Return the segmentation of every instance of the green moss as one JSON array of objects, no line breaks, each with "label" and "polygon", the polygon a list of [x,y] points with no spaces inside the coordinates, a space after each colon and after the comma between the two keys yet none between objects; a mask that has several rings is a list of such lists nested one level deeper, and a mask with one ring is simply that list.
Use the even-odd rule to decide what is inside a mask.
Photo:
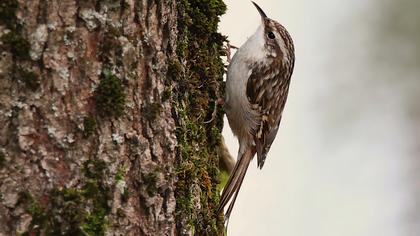
[{"label": "green moss", "polygon": [[151,172],[153,173],[142,174],[142,183],[146,185],[146,190],[150,197],[156,195],[157,189],[157,179],[158,173],[156,172]]},{"label": "green moss", "polygon": [[123,113],[126,100],[126,96],[122,82],[117,76],[108,71],[104,71],[99,85],[95,91],[95,95],[94,96],[96,104],[96,108],[101,115],[109,117],[120,117]]},{"label": "green moss", "polygon": [[4,152],[0,150],[0,168],[4,167],[6,163],[6,160]]},{"label": "green moss", "polygon": [[85,201],[86,201],[83,195],[83,190],[78,189],[74,188],[64,188],[62,189],[54,189],[51,195],[52,197],[52,207],[47,214],[47,222],[40,229],[44,228],[48,235],[86,235],[81,229],[80,225],[84,223],[87,213],[87,209],[89,209]]},{"label": "green moss", "polygon": [[34,216],[41,215],[43,211],[39,204],[37,203],[39,202],[33,201],[30,205],[28,209],[28,213]]},{"label": "green moss", "polygon": [[89,235],[104,235],[108,226],[108,222],[106,217],[109,213],[110,209],[107,203],[108,199],[107,194],[108,190],[104,189],[98,184],[90,184],[89,187],[89,193],[96,193],[93,195],[87,195],[89,200],[90,198],[93,202],[93,206],[91,211],[85,216],[85,220],[81,226],[84,231]]},{"label": "green moss", "polygon": [[30,45],[29,41],[26,39],[21,35],[14,31],[11,31],[1,37],[1,40],[5,45],[9,47],[14,56],[15,56],[20,59],[30,59],[29,55]]},{"label": "green moss", "polygon": [[217,127],[212,127],[209,133],[210,134],[208,138],[209,138],[209,142],[211,146],[216,146],[220,144],[221,142],[222,137],[221,130]]},{"label": "green moss", "polygon": [[93,159],[86,162],[84,166],[85,175],[90,179],[87,182],[84,187],[84,195],[86,199],[91,199],[93,205],[92,209],[86,217],[84,222],[81,227],[88,235],[104,235],[106,231],[108,224],[107,217],[106,217],[109,213],[110,209],[108,205],[109,195],[110,190],[101,181],[103,178],[104,172],[107,168],[106,162],[97,159]]},{"label": "green moss", "polygon": [[126,167],[122,166],[121,166],[117,169],[117,173],[115,175],[115,180],[116,182],[121,181],[123,181],[125,179],[126,171],[127,171]]},{"label": "green moss", "polygon": [[37,74],[31,71],[29,71],[23,68],[18,66],[15,73],[15,78],[16,78],[24,83],[25,86],[29,89],[33,91],[36,91],[40,86],[40,82]]},{"label": "green moss", "polygon": [[65,222],[60,222],[56,219],[57,213],[51,214],[52,218],[45,227],[50,229],[50,233],[62,235],[104,235],[106,231],[108,222],[107,221],[106,216],[109,212],[109,208],[107,204],[107,192],[98,184],[97,180],[89,179],[82,189],[70,188],[65,188],[60,190],[56,190],[54,196],[54,204],[62,209],[59,214]]},{"label": "green moss", "polygon": [[[125,181],[126,171],[127,173],[127,168],[124,166],[120,166],[118,169],[116,174],[115,175],[115,184],[117,185],[123,181]],[[124,202],[124,203],[128,201],[130,191],[129,190],[127,186],[124,186],[124,189],[122,190],[121,197],[122,202]]]},{"label": "green moss", "polygon": [[100,179],[103,174],[103,172],[107,169],[107,165],[104,161],[96,159],[88,159],[83,165],[83,171],[86,177],[90,178],[91,179]]},{"label": "green moss", "polygon": [[18,1],[16,0],[3,0],[1,1],[0,2],[0,24],[4,24],[9,27],[15,24],[16,18],[15,13],[18,7]]},{"label": "green moss", "polygon": [[64,188],[64,189],[58,191],[56,194],[61,196],[62,197],[64,201],[68,202],[69,201],[74,201],[78,203],[81,202],[82,198],[82,196],[81,191],[75,188]]},{"label": "green moss", "polygon": [[39,204],[29,192],[25,191],[23,192],[21,192],[19,198],[19,202],[24,203],[25,203],[28,205],[27,210],[28,213],[34,216],[42,213],[42,210]]},{"label": "green moss", "polygon": [[86,221],[82,226],[83,231],[88,235],[104,235],[106,231],[108,224],[108,223],[105,217],[108,214],[106,209],[104,208],[95,208],[96,210],[87,216]]},{"label": "green moss", "polygon": [[87,138],[92,135],[92,134],[96,132],[97,126],[96,119],[90,116],[89,117],[85,117],[83,121],[83,127],[84,125],[83,134],[86,139]]},{"label": "green moss", "polygon": [[46,217],[45,211],[44,209],[39,203],[32,195],[31,193],[27,191],[22,191],[24,192],[20,192],[18,202],[19,204],[23,204],[25,206],[27,213],[31,215],[32,216],[32,220],[30,228],[32,232],[32,228],[36,225],[41,225],[45,224],[47,218]]},{"label": "green moss", "polygon": [[230,174],[226,171],[221,170],[219,176],[220,181],[218,185],[218,190],[221,191],[223,189],[227,182]]},{"label": "green moss", "polygon": [[109,199],[110,191],[102,182],[106,166],[105,162],[94,159],[91,159],[84,163],[83,170],[86,181],[80,188],[65,188],[52,190],[49,196],[47,205],[42,205],[28,192],[21,192],[19,199],[19,204],[25,204],[28,213],[31,214],[33,219],[29,228],[28,232],[23,232],[27,235],[105,235],[108,225],[107,216],[111,210],[107,203]]},{"label": "green moss", "polygon": [[180,77],[182,76],[183,70],[182,64],[177,60],[170,60],[168,64],[167,78],[171,80],[176,80]]},{"label": "green moss", "polygon": [[[195,235],[222,235],[224,231],[223,217],[216,214],[219,196],[219,155],[217,151],[220,144],[220,132],[223,126],[223,110],[220,109],[212,123],[205,125],[205,121],[210,120],[214,109],[215,102],[222,94],[224,66],[220,57],[223,53],[222,47],[225,37],[217,33],[217,25],[219,21],[219,17],[227,8],[221,0],[183,0],[178,3],[178,27],[179,32],[177,47],[178,60],[170,61],[168,69],[168,80],[175,81],[177,87],[173,89],[173,99],[178,121],[176,132],[178,143],[179,162],[177,167],[178,179],[176,191],[177,207],[176,212],[177,220],[182,222],[187,221]],[[200,201],[200,209],[195,205],[198,197]],[[179,63],[185,61],[185,65]],[[194,196],[198,192],[200,196]]]}]

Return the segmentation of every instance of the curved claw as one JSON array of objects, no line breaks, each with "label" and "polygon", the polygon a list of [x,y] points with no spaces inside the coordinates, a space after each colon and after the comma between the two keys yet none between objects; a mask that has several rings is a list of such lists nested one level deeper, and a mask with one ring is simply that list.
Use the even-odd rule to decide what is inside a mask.
[{"label": "curved claw", "polygon": [[218,98],[215,102],[214,111],[213,109],[212,115],[210,120],[206,121],[204,121],[205,124],[212,123],[210,122],[214,121],[215,118],[217,113],[217,109],[218,105],[223,105],[224,103],[224,99],[222,98]]}]

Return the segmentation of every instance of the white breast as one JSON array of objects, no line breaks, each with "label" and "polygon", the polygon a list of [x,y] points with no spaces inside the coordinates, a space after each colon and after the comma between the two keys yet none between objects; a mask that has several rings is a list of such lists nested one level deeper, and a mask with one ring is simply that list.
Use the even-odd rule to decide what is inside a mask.
[{"label": "white breast", "polygon": [[226,87],[225,107],[230,126],[234,134],[239,137],[250,136],[251,127],[256,125],[256,114],[251,109],[246,94],[246,88],[248,79],[252,72],[250,68],[251,63],[260,61],[267,56],[264,47],[264,30],[261,25],[257,30],[237,51],[233,57],[228,69]]}]

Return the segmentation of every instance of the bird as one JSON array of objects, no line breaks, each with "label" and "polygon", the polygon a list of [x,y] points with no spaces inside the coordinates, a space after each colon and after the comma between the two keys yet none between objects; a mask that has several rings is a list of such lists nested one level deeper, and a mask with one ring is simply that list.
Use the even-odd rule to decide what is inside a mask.
[{"label": "bird", "polygon": [[257,155],[257,167],[262,169],[271,146],[277,134],[288,94],[291,77],[294,69],[295,57],[295,51],[293,41],[285,27],[278,22],[268,17],[256,3],[252,2],[261,16],[261,23],[255,32],[235,53],[228,66],[225,91],[225,98],[224,105],[229,125],[233,133],[238,138],[239,148],[236,163],[222,192],[217,211],[219,215],[230,201],[229,207],[224,215],[226,222],[229,218],[231,213],[249,165],[252,159]]}]

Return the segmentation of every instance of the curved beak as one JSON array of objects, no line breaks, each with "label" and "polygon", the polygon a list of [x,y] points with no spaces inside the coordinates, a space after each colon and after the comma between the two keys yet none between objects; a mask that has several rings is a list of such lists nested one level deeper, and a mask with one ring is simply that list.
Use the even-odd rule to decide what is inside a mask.
[{"label": "curved beak", "polygon": [[266,18],[268,18],[266,14],[264,12],[256,3],[252,1],[252,2],[257,9],[263,20]]}]

